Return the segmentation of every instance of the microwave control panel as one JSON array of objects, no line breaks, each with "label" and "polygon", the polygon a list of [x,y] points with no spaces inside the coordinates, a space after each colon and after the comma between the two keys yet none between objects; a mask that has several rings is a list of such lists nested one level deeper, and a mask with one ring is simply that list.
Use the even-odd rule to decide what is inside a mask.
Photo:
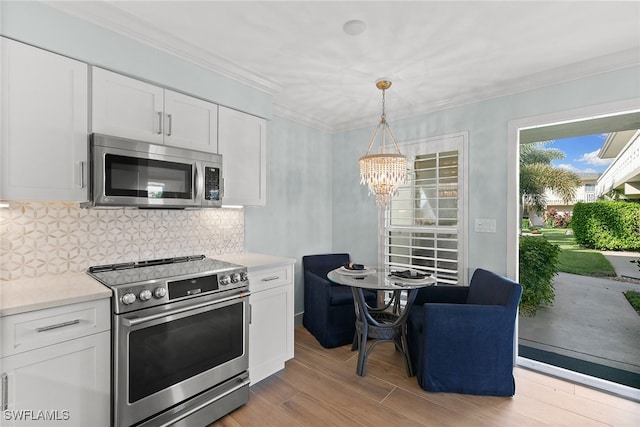
[{"label": "microwave control panel", "polygon": [[220,200],[220,168],[206,166],[204,180],[205,192],[204,196],[205,200]]}]

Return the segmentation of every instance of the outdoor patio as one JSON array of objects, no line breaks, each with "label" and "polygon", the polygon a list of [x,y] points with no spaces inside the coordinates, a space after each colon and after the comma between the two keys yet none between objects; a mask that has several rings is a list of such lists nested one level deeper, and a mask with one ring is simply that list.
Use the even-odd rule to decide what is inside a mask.
[{"label": "outdoor patio", "polygon": [[[640,389],[640,316],[627,301],[623,292],[631,289],[640,291],[640,280],[629,280],[625,281],[559,273],[554,280],[556,298],[553,305],[540,307],[534,317],[519,317],[519,335],[520,355]],[[609,260],[611,256],[619,258],[611,260],[618,276],[636,277],[640,274],[634,264],[628,262],[631,255],[621,253],[605,254]]]}]

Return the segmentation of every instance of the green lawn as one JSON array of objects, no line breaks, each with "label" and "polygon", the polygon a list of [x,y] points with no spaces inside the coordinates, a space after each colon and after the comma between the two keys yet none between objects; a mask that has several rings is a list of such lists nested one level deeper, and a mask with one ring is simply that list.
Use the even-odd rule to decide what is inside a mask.
[{"label": "green lawn", "polygon": [[604,277],[616,277],[616,272],[610,263],[599,251],[595,250],[581,248],[576,242],[573,235],[567,235],[567,229],[559,229],[545,228],[541,230],[544,237],[549,241],[559,246],[561,250],[559,257],[559,271],[573,274],[589,276]]},{"label": "green lawn", "polygon": [[629,302],[634,308],[639,315],[640,315],[640,291],[629,290],[623,293]]}]

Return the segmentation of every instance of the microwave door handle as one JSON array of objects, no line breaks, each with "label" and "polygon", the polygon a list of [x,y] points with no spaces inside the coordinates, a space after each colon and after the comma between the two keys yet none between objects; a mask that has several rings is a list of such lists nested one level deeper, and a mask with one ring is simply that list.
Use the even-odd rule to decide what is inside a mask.
[{"label": "microwave door handle", "polygon": [[198,204],[202,204],[204,196],[203,193],[204,181],[203,183],[204,177],[204,173],[201,169],[203,164],[197,162],[195,165],[194,187],[195,195],[195,202]]},{"label": "microwave door handle", "polygon": [[199,165],[197,164],[195,165],[194,184],[195,200],[196,202],[200,200],[199,197],[200,193],[199,188]]}]

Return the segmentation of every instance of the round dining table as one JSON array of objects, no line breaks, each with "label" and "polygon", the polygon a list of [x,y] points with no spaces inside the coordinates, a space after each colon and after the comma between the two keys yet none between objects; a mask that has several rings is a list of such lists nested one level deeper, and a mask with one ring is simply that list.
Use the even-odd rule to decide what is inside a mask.
[{"label": "round dining table", "polygon": [[[403,354],[408,376],[413,376],[413,370],[408,352],[406,334],[406,321],[419,289],[428,286],[436,284],[435,278],[409,270],[393,271],[384,267],[380,269],[368,268],[361,270],[349,270],[344,267],[340,267],[329,272],[326,277],[334,283],[351,287],[353,293],[356,319],[355,323],[356,329],[352,350],[358,350],[358,357],[356,373],[361,376],[366,375],[366,363],[369,355],[376,345],[382,342],[393,342],[397,350]],[[378,303],[375,308],[366,303],[364,292],[366,290],[391,292],[391,297],[389,301]],[[406,299],[402,305],[402,292],[406,293]],[[372,339],[371,343],[367,349],[368,339]]]}]

